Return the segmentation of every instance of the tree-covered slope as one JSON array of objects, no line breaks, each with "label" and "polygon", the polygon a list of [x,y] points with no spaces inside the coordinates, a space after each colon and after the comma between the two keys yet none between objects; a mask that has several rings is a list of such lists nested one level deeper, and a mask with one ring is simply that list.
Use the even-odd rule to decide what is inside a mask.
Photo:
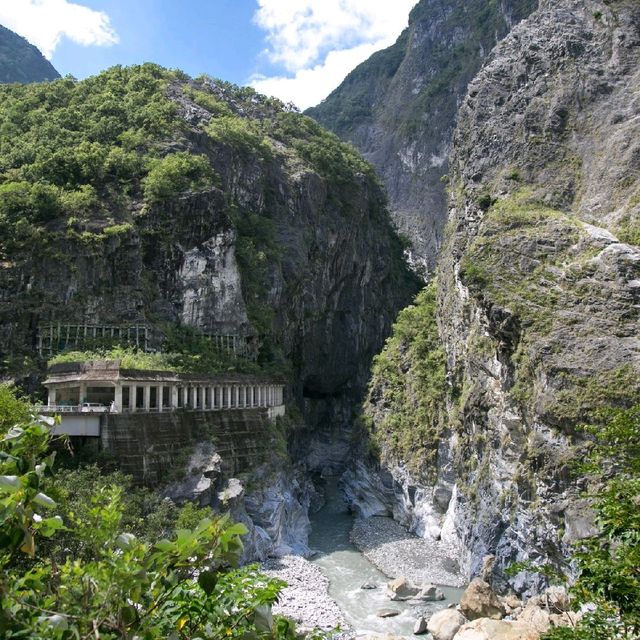
[{"label": "tree-covered slope", "polygon": [[447,211],[445,189],[442,179],[447,173],[448,155],[458,107],[468,84],[498,40],[537,6],[537,0],[420,0],[411,13],[408,27],[392,47],[377,53],[354,70],[328,98],[306,112],[344,139],[351,141],[376,166],[386,186],[395,223],[412,242],[412,262],[420,269],[433,269],[442,240]]},{"label": "tree-covered slope", "polygon": [[55,69],[44,57],[36,47],[28,43],[28,41],[12,31],[0,25],[0,83],[29,83],[53,80],[61,76]]},{"label": "tree-covered slope", "polygon": [[[580,493],[592,483],[574,476],[575,465],[589,448],[582,424],[603,430],[611,411],[630,409],[640,396],[640,279],[637,91],[640,87],[640,8],[636,2],[548,0],[494,49],[461,104],[451,158],[449,223],[438,270],[436,302],[429,290],[417,298],[414,307],[402,312],[392,336],[375,365],[363,419],[375,453],[368,471],[358,468],[357,488],[373,486],[372,494],[359,490],[363,509],[376,498],[378,465],[389,471],[394,479],[394,514],[417,530],[457,544],[469,575],[478,575],[484,554],[496,553],[495,577],[498,585],[510,563],[529,561],[571,573],[575,567],[567,563],[571,543],[595,532],[592,513]],[[532,592],[544,583],[543,572],[522,571],[510,580],[514,589]]]},{"label": "tree-covered slope", "polygon": [[196,79],[149,64],[140,67],[114,68],[79,83],[67,78],[42,85],[7,85],[0,88],[0,268],[2,333],[0,340],[4,370],[15,374],[33,367],[38,333],[44,325],[148,326],[159,349],[168,341],[178,350],[206,351],[210,336],[236,334],[259,342],[258,364],[292,373],[297,396],[326,412],[335,398],[351,397],[364,384],[368,361],[379,348],[398,308],[408,300],[415,286],[402,261],[402,246],[392,230],[384,197],[371,167],[351,148],[311,120],[249,90],[206,78]]}]

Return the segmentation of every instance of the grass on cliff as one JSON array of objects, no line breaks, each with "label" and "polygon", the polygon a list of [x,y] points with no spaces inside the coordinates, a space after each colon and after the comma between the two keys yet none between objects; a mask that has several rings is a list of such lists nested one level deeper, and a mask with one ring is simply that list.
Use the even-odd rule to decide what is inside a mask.
[{"label": "grass on cliff", "polygon": [[163,353],[148,353],[129,348],[117,346],[110,349],[83,351],[66,351],[56,355],[49,360],[49,365],[65,363],[101,360],[120,360],[120,366],[125,369],[167,371],[182,373],[216,374],[221,373],[259,373],[263,372],[259,365],[253,362],[235,357],[231,354],[222,353],[212,348],[209,342],[202,345],[186,347],[178,352],[174,351]]},{"label": "grass on cliff", "polygon": [[393,328],[392,336],[388,339],[382,352],[374,360],[368,397],[364,407],[364,420],[369,428],[369,437],[374,448],[378,450],[385,461],[393,463],[404,463],[413,472],[428,479],[434,471],[445,395],[445,355],[440,341],[436,319],[436,283],[432,283],[416,296],[414,304],[401,311]]},{"label": "grass on cliff", "polygon": [[[590,242],[579,221],[563,211],[550,208],[535,200],[530,189],[524,187],[507,198],[489,202],[478,233],[468,248],[461,263],[460,275],[463,282],[485,308],[502,314],[496,338],[505,352],[510,350],[516,374],[510,396],[526,411],[535,412],[533,405],[536,401],[536,368],[541,357],[537,350],[544,344],[548,361],[554,359],[560,369],[563,365],[560,356],[571,337],[614,330],[609,317],[597,308],[595,314],[588,311],[594,285],[589,261],[601,251],[601,247]],[[546,402],[547,420],[569,431],[582,421],[590,420],[599,408],[608,406],[629,407],[640,392],[640,377],[630,365],[588,375],[561,371],[554,377],[560,387],[555,390],[553,404]]]}]

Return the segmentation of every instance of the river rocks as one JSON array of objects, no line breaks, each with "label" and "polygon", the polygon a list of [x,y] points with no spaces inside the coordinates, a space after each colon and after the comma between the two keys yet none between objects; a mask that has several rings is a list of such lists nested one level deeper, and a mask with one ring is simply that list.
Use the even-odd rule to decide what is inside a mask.
[{"label": "river rocks", "polygon": [[420,588],[412,584],[404,577],[400,577],[390,581],[387,585],[387,592],[391,600],[398,601],[402,601],[409,600],[416,597],[420,592]]},{"label": "river rocks", "polygon": [[266,574],[286,581],[288,585],[282,592],[277,602],[273,607],[274,613],[289,617],[298,623],[307,627],[328,630],[334,629],[339,626],[343,629],[348,629],[348,625],[338,605],[328,594],[328,580],[319,568],[303,558],[296,556],[283,556],[285,557],[271,559],[262,564],[261,570]]},{"label": "river rocks", "polygon": [[377,589],[378,585],[374,583],[370,582],[366,582],[362,584],[360,588],[363,590],[370,590]]},{"label": "river rocks", "polygon": [[528,605],[521,611],[517,617],[517,621],[524,623],[541,634],[549,630],[551,626],[550,614],[545,610],[534,604],[532,605]]},{"label": "river rocks", "polygon": [[414,599],[424,601],[440,601],[445,599],[445,596],[441,589],[436,586],[432,584],[427,584],[422,587],[419,592]]},{"label": "river rocks", "polygon": [[391,609],[383,608],[385,609],[381,609],[376,612],[376,616],[382,618],[394,617],[399,615],[400,611],[395,609]]},{"label": "river rocks", "polygon": [[427,632],[427,619],[421,616],[416,621],[414,625],[413,631],[414,635],[421,635]]},{"label": "river rocks", "polygon": [[403,576],[413,584],[433,583],[459,587],[464,586],[465,581],[456,571],[456,564],[454,559],[450,557],[450,549],[436,540],[419,538],[409,533],[406,529],[390,518],[376,517],[356,520],[351,533],[351,541],[364,553],[365,557],[388,576]]},{"label": "river rocks", "polygon": [[488,583],[480,578],[475,578],[469,585],[463,595],[460,602],[460,608],[462,613],[467,619],[472,620],[485,617],[495,619],[501,619],[505,614],[505,608],[495,594]]},{"label": "river rocks", "polygon": [[464,625],[460,629],[453,638],[453,640],[539,640],[539,633],[523,623],[515,621],[494,620],[486,618],[481,618]]},{"label": "river rocks", "polygon": [[428,622],[427,629],[433,636],[435,640],[452,640],[457,632],[467,621],[463,615],[458,611],[454,609],[445,609],[432,615]]}]

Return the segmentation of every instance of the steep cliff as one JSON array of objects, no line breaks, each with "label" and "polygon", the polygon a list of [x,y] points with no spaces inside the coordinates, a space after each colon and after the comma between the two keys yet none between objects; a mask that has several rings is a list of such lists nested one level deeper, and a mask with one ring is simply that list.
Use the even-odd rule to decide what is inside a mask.
[{"label": "steep cliff", "polygon": [[59,74],[51,64],[36,47],[28,43],[28,41],[12,31],[0,25],[0,83],[11,83],[16,82],[25,83],[40,82],[60,78]]},{"label": "steep cliff", "polygon": [[235,333],[260,342],[257,365],[288,376],[295,400],[304,409],[313,426],[324,422],[339,430],[341,422],[327,419],[335,413],[349,420],[353,401],[363,392],[370,359],[380,348],[397,310],[409,300],[416,286],[402,259],[402,246],[391,227],[384,196],[371,167],[352,150],[312,121],[252,91],[205,78],[197,80],[151,65],[129,68],[117,67],[80,83],[67,79],[44,85],[9,85],[0,88],[0,223],[1,355],[6,374],[17,376],[37,365],[37,331],[49,325],[145,326],[156,339],[172,339],[179,347],[198,337],[200,348],[207,349],[206,337]]},{"label": "steep cliff", "polygon": [[537,0],[421,0],[411,12],[408,27],[393,46],[376,54],[354,70],[328,98],[306,112],[344,139],[351,141],[378,170],[388,191],[393,218],[399,229],[411,242],[411,260],[418,270],[433,270],[442,241],[447,212],[445,188],[442,179],[448,172],[447,164],[458,106],[468,85],[495,44],[516,24],[537,6]]},{"label": "steep cliff", "polygon": [[[461,106],[450,164],[450,217],[438,272],[436,306],[432,295],[422,294],[411,313],[421,318],[410,331],[402,320],[377,363],[363,422],[374,444],[370,466],[359,464],[348,477],[354,502],[367,512],[392,512],[416,530],[458,544],[469,575],[478,574],[483,554],[496,553],[495,577],[504,579],[504,567],[517,560],[563,567],[568,544],[592,531],[588,506],[580,499],[581,483],[572,479],[568,465],[580,450],[579,424],[603,420],[602,408],[631,406],[640,396],[640,300],[638,94],[640,87],[640,8],[636,2],[548,0],[499,44],[471,85]],[[536,590],[544,581],[540,574],[522,570],[510,583],[520,591]],[[397,429],[389,409],[401,401],[406,419]],[[418,390],[422,415],[412,411],[411,397]],[[388,368],[403,380],[399,387],[389,383]],[[425,345],[435,365],[424,371]]]}]

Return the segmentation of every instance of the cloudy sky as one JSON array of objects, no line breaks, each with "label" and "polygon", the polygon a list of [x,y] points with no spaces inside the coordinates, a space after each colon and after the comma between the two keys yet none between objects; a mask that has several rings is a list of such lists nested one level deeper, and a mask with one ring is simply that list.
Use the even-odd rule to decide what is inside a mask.
[{"label": "cloudy sky", "polygon": [[374,52],[393,43],[407,23],[409,12],[416,0],[0,0],[0,23],[18,33],[40,48],[61,74],[82,78],[115,64],[129,64],[152,61],[196,75],[202,72],[241,84],[250,84],[260,91],[294,103],[303,109],[319,102],[338,85],[348,72]]}]

